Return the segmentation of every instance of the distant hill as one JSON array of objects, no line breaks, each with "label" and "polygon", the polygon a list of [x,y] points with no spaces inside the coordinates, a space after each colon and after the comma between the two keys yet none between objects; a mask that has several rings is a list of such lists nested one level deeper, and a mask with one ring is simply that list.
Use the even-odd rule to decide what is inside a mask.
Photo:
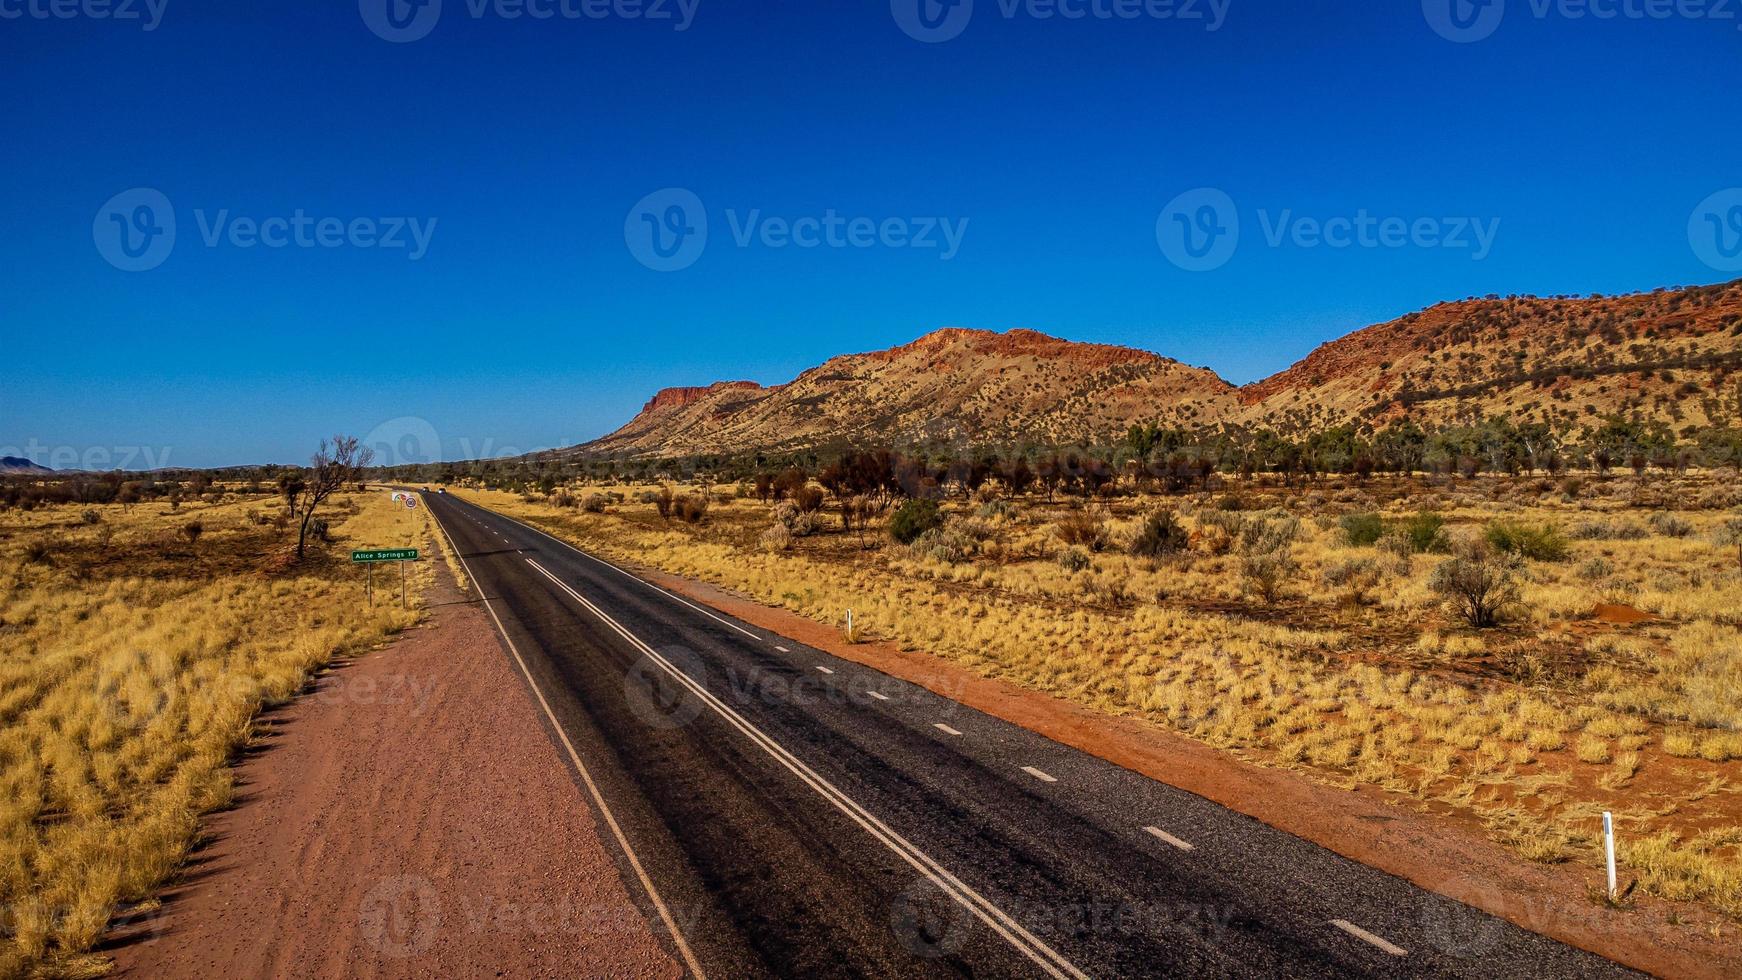
[{"label": "distant hill", "polygon": [[1617,413],[1664,421],[1680,432],[1742,417],[1742,282],[1614,297],[1472,299],[1442,304],[1329,341],[1287,370],[1239,389],[1209,371],[1142,350],[1061,340],[1033,331],[940,330],[890,350],[838,356],[784,384],[767,387],[745,381],[662,390],[619,430],[571,451],[585,455],[657,456],[792,450],[835,444],[1082,444],[1109,441],[1133,423],[1156,422],[1168,426],[1228,423],[1292,434],[1343,422],[1378,428],[1404,416],[1435,424],[1493,414],[1576,429]]},{"label": "distant hill", "polygon": [[53,474],[53,470],[40,466],[25,458],[9,456],[0,456],[0,476],[13,475],[42,475]]}]

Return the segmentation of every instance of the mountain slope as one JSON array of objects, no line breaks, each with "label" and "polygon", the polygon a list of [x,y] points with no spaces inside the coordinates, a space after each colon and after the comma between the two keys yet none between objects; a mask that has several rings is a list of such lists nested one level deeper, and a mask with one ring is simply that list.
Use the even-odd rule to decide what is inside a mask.
[{"label": "mountain slope", "polygon": [[587,452],[676,455],[695,453],[787,449],[846,442],[944,443],[1085,442],[1138,421],[1158,418],[1184,424],[1213,419],[1238,408],[1237,390],[1210,371],[1130,348],[1068,342],[1023,329],[1005,333],[949,328],[886,351],[838,356],[782,385],[765,388],[747,382],[662,390],[625,427],[580,449]]},{"label": "mountain slope", "polygon": [[38,465],[26,458],[10,456],[0,456],[0,476],[13,475],[44,475],[53,473],[53,470]]},{"label": "mountain slope", "polygon": [[1682,431],[1742,416],[1742,280],[1733,283],[1605,298],[1491,298],[1445,303],[1332,340],[1283,372],[1243,388],[1234,388],[1211,371],[1131,348],[1069,342],[1032,331],[940,330],[890,350],[838,356],[780,386],[735,382],[660,391],[625,427],[574,451],[628,456],[777,451],[845,444],[1084,444],[1110,441],[1136,422],[1178,426],[1225,423],[1297,433],[1333,424],[1380,426],[1405,416],[1436,424],[1495,414],[1575,430],[1616,412],[1661,420]]}]

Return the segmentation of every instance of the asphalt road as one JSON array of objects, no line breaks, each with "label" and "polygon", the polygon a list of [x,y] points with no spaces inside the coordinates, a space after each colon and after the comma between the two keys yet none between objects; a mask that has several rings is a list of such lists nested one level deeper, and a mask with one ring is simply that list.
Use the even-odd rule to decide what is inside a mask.
[{"label": "asphalt road", "polygon": [[646,910],[691,972],[712,976],[1187,976],[1191,977],[1452,976],[1600,977],[1634,975],[1614,963],[1535,934],[1357,863],[1213,803],[1100,760],[911,685],[701,607],[508,518],[447,495],[424,494],[503,631],[508,648],[618,847],[620,867]]}]

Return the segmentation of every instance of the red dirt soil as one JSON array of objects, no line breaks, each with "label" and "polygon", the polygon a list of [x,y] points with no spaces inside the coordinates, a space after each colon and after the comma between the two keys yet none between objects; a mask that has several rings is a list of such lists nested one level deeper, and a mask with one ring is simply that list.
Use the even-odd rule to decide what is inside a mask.
[{"label": "red dirt soil", "polygon": [[521,679],[513,672],[484,611],[457,592],[445,567],[439,566],[432,620],[384,648],[325,672],[311,693],[265,718],[268,737],[238,765],[238,805],[203,822],[209,845],[195,853],[186,875],[165,894],[162,908],[117,931],[109,943],[121,975],[143,977],[355,977],[552,976],[677,977],[681,974],[632,902],[580,789],[547,734]]},{"label": "red dirt soil", "polygon": [[[1699,906],[1637,896],[1626,909],[1612,909],[1600,901],[1600,872],[1574,864],[1536,865],[1485,838],[1473,822],[1394,806],[1369,786],[1347,791],[1314,782],[1297,773],[1249,764],[1225,752],[1134,719],[1110,716],[1054,697],[981,676],[928,653],[902,650],[890,642],[846,643],[839,630],[708,584],[638,567],[644,577],[733,616],[853,662],[871,667],[1164,783],[1189,791],[1355,860],[1553,938],[1661,977],[1742,978],[1742,947],[1736,943],[1736,925]],[[1448,952],[1469,952],[1469,937],[1447,936]],[[1672,912],[1687,926],[1666,922]]]}]

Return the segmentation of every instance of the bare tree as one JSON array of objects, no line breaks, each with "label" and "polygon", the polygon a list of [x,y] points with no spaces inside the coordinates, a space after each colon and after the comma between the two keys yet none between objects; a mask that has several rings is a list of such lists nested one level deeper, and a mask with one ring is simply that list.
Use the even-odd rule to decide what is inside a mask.
[{"label": "bare tree", "polygon": [[373,449],[361,447],[357,438],[335,435],[331,442],[323,440],[313,457],[297,503],[301,514],[297,555],[299,561],[305,554],[307,536],[317,507],[345,484],[356,481],[361,470],[369,466],[373,458]]}]

